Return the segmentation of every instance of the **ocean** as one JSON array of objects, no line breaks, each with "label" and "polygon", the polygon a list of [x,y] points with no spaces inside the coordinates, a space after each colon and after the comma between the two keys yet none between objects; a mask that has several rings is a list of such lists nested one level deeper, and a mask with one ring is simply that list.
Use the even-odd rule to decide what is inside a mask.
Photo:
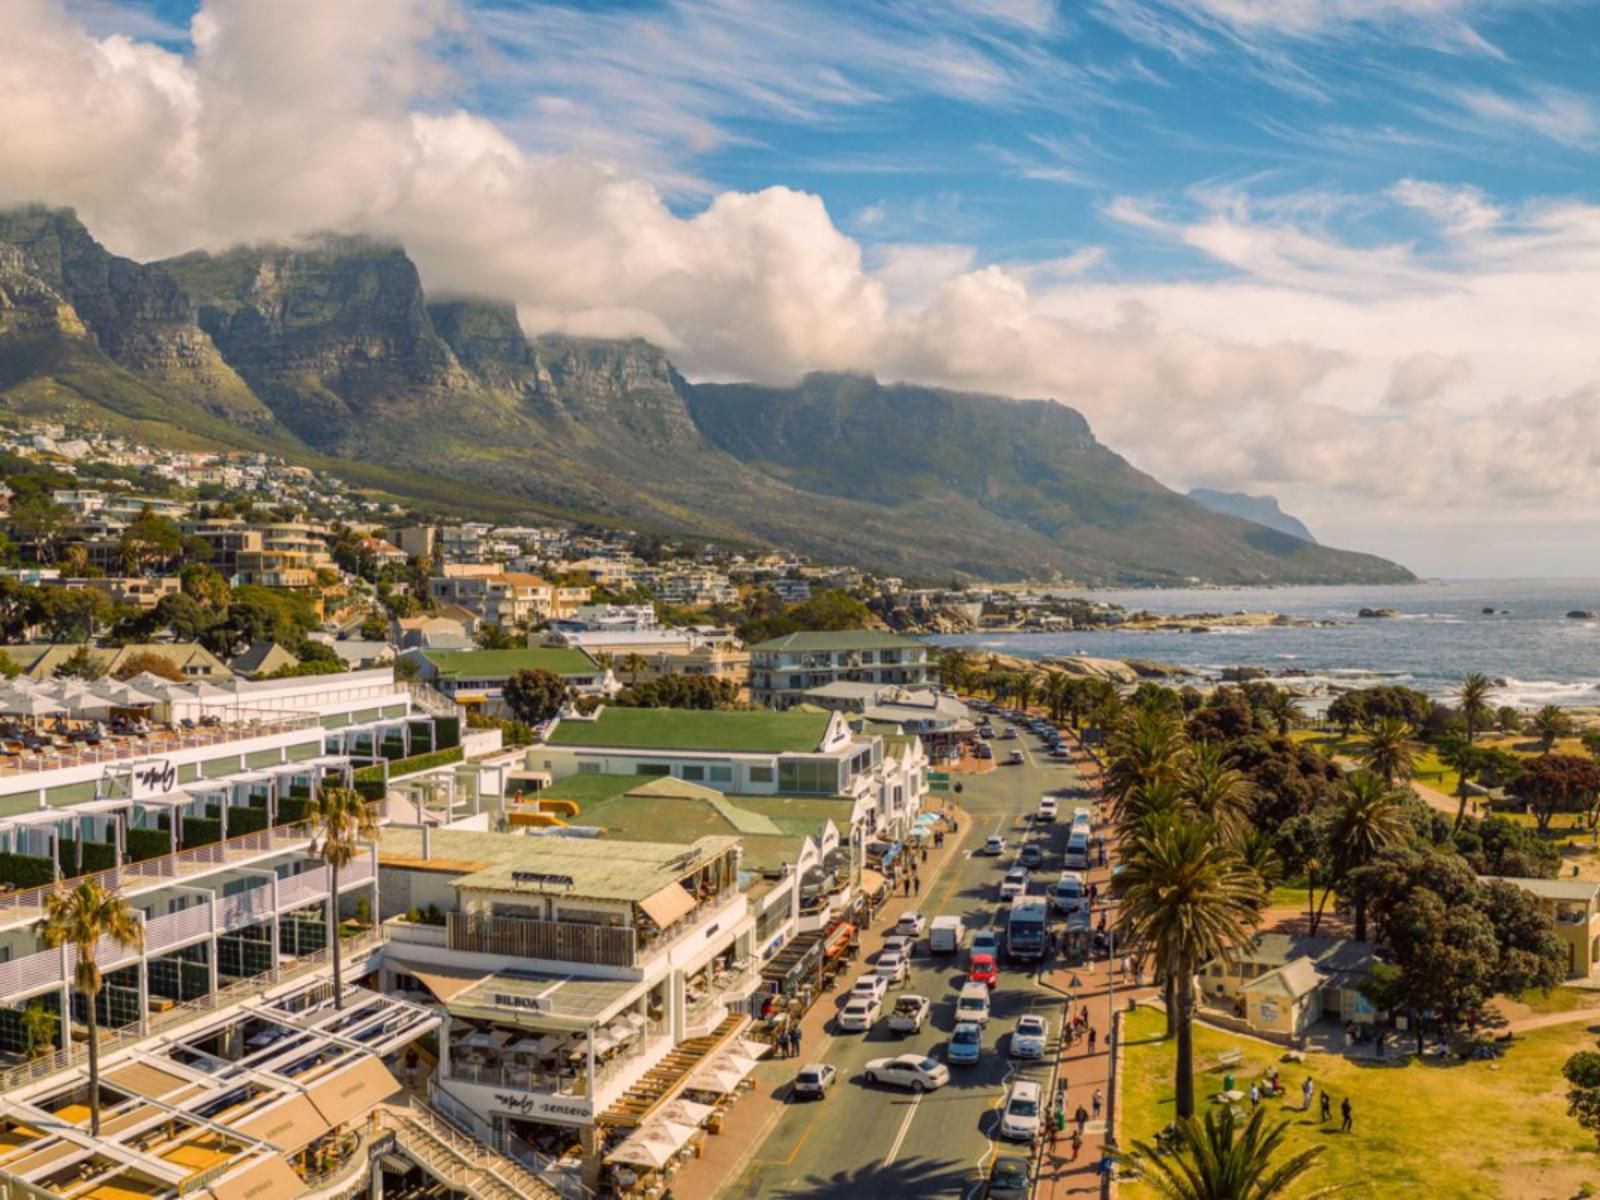
[{"label": "ocean", "polygon": [[[1089,597],[1155,613],[1266,611],[1339,623],[1331,627],[1277,627],[1215,630],[1208,633],[1088,631],[1030,634],[977,634],[935,637],[933,642],[1025,657],[1080,655],[1117,659],[1142,658],[1184,667],[1211,678],[1228,666],[1261,666],[1277,674],[1293,668],[1297,688],[1326,695],[1331,688],[1399,683],[1442,697],[1453,691],[1466,671],[1479,671],[1502,683],[1493,702],[1534,709],[1548,703],[1569,707],[1600,705],[1600,621],[1567,618],[1569,610],[1600,610],[1600,580],[1467,580],[1384,586],[1132,590],[1085,593]],[[1396,619],[1358,619],[1360,607],[1396,609]]]}]

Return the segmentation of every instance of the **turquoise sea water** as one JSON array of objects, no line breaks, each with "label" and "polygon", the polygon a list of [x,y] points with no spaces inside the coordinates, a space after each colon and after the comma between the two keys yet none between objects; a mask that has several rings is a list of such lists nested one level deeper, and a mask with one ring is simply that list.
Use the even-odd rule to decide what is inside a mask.
[{"label": "turquoise sea water", "polygon": [[[1391,680],[1441,696],[1451,690],[1466,671],[1477,670],[1503,682],[1495,702],[1530,707],[1551,703],[1568,706],[1600,705],[1600,621],[1568,619],[1569,610],[1600,610],[1600,580],[1434,581],[1408,586],[1203,590],[1170,589],[1089,593],[1090,597],[1156,613],[1267,611],[1337,622],[1333,627],[1244,629],[1196,633],[1077,632],[1056,634],[978,634],[942,637],[931,640],[1021,656],[1084,655],[1109,658],[1144,658],[1187,667],[1211,677],[1226,666],[1245,665],[1307,673],[1295,682],[1313,691]],[[1361,607],[1389,607],[1401,613],[1397,619],[1358,619]]]}]

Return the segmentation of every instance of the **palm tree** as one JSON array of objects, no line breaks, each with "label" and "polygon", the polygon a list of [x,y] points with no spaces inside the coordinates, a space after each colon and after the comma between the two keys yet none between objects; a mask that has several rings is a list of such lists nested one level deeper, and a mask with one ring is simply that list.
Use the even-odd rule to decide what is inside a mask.
[{"label": "palm tree", "polygon": [[1119,899],[1118,932],[1124,943],[1149,947],[1158,969],[1176,982],[1173,991],[1177,1048],[1176,1107],[1180,1119],[1194,1114],[1193,1031],[1196,974],[1203,963],[1215,958],[1231,959],[1237,948],[1250,941],[1263,900],[1261,880],[1208,822],[1176,820],[1162,823],[1153,833],[1136,838],[1113,887]]},{"label": "palm tree", "polygon": [[1113,732],[1107,745],[1108,765],[1103,786],[1105,796],[1111,801],[1113,818],[1121,823],[1129,798],[1137,792],[1161,784],[1178,785],[1188,768],[1191,751],[1180,719],[1168,710],[1154,707],[1135,709]]},{"label": "palm tree", "polygon": [[1494,688],[1488,677],[1478,672],[1471,672],[1465,675],[1457,695],[1466,729],[1466,736],[1469,744],[1473,741],[1476,731],[1486,724],[1491,711],[1489,700]]},{"label": "palm tree", "polygon": [[1531,725],[1533,732],[1538,736],[1541,747],[1545,753],[1549,753],[1557,740],[1570,734],[1572,726],[1569,716],[1560,708],[1552,704],[1547,704],[1539,709],[1532,718]]},{"label": "palm tree", "polygon": [[1221,745],[1203,743],[1192,750],[1186,766],[1182,784],[1185,801],[1198,817],[1215,825],[1222,834],[1237,845],[1249,828],[1249,802],[1252,790],[1250,782],[1241,772],[1226,763]]},{"label": "palm tree", "polygon": [[[1374,861],[1379,852],[1404,840],[1410,831],[1403,808],[1404,794],[1378,775],[1365,771],[1356,771],[1341,782],[1334,793],[1337,804],[1327,833],[1332,866],[1323,897],[1324,907],[1335,886],[1348,878],[1351,872]],[[1357,899],[1355,912],[1357,941],[1366,941],[1366,914],[1364,900]]]},{"label": "palm tree", "polygon": [[969,691],[976,669],[970,652],[960,647],[951,647],[942,651],[938,657],[937,666],[940,681],[944,687],[958,693]]},{"label": "palm tree", "polygon": [[1287,736],[1291,728],[1302,717],[1296,698],[1286,689],[1274,687],[1263,699],[1262,708],[1263,714],[1269,716],[1275,721],[1279,736]]},{"label": "palm tree", "polygon": [[628,673],[630,685],[638,683],[641,673],[649,667],[648,659],[636,652],[631,652],[623,657],[621,667]]},{"label": "palm tree", "polygon": [[1279,1121],[1269,1130],[1264,1129],[1265,1109],[1255,1109],[1242,1131],[1237,1130],[1232,1108],[1207,1111],[1203,1123],[1192,1117],[1177,1124],[1178,1148],[1169,1156],[1140,1141],[1134,1145],[1148,1167],[1145,1182],[1167,1200],[1274,1200],[1285,1195],[1291,1185],[1313,1167],[1326,1148],[1318,1145],[1299,1152],[1276,1166],[1272,1161],[1281,1149],[1290,1121]]},{"label": "palm tree", "polygon": [[332,958],[335,1007],[342,1010],[341,952],[338,923],[338,872],[353,861],[361,841],[375,838],[377,829],[375,816],[365,797],[353,789],[335,786],[324,788],[310,801],[305,818],[311,823],[313,831],[312,853],[321,859],[330,869],[330,891],[327,907],[328,935]]},{"label": "palm tree", "polygon": [[1409,780],[1414,774],[1415,756],[1412,746],[1413,729],[1398,717],[1384,717],[1368,725],[1366,729],[1366,741],[1361,757],[1363,766],[1391,783],[1397,780]]},{"label": "palm tree", "polygon": [[1035,671],[1024,668],[1014,673],[1012,692],[1014,698],[1015,706],[1025,714],[1037,688],[1039,680]]},{"label": "palm tree", "polygon": [[1044,671],[1040,688],[1041,698],[1048,708],[1052,722],[1058,725],[1062,722],[1070,686],[1070,678],[1063,670],[1052,668]]},{"label": "palm tree", "polygon": [[1470,732],[1468,737],[1452,736],[1441,742],[1437,751],[1439,759],[1443,765],[1456,772],[1458,779],[1456,794],[1458,798],[1458,808],[1452,832],[1459,830],[1464,820],[1467,805],[1469,784],[1472,773],[1478,766],[1479,752],[1470,742]]},{"label": "palm tree", "polygon": [[144,943],[144,927],[127,904],[90,877],[71,890],[57,890],[46,895],[44,916],[33,927],[46,949],[69,947],[76,951],[77,963],[74,972],[74,987],[86,1000],[90,1085],[91,1137],[100,1136],[100,1102],[97,1000],[104,981],[96,957],[101,939],[109,938],[120,947],[140,951]]}]

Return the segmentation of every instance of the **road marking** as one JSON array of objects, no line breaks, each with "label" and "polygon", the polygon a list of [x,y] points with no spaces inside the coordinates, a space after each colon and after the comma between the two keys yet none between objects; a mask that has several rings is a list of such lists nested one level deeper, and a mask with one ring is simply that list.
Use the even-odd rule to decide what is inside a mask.
[{"label": "road marking", "polygon": [[811,1134],[815,1129],[817,1121],[813,1120],[808,1126],[787,1157],[780,1161],[783,1166],[792,1165]]},{"label": "road marking", "polygon": [[908,1132],[913,1119],[925,1093],[918,1092],[914,1096],[895,1139],[882,1163],[884,1167],[891,1165],[900,1151]]}]

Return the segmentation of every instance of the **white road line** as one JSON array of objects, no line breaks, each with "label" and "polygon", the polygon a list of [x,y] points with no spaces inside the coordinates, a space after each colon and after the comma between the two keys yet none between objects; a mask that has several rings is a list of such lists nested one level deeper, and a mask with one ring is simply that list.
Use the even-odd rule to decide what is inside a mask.
[{"label": "white road line", "polygon": [[886,1167],[892,1164],[901,1149],[924,1093],[915,1094],[895,1139],[881,1165]]}]

